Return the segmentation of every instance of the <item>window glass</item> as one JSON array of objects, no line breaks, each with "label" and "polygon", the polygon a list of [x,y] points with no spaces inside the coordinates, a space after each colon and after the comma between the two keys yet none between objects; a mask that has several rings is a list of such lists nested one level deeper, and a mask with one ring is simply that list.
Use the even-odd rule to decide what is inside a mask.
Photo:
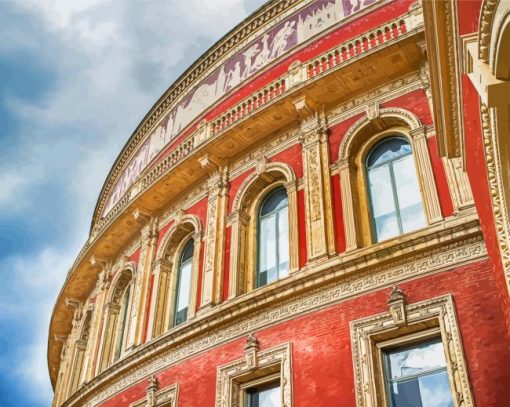
[{"label": "window glass", "polygon": [[193,260],[193,251],[194,247],[193,240],[190,240],[185,247],[181,256],[178,278],[177,285],[174,319],[174,327],[186,321],[191,287],[192,264]]},{"label": "window glass", "polygon": [[412,155],[408,155],[398,160],[393,163],[393,168],[395,176],[395,182],[398,200],[400,208],[400,216],[402,224],[403,232],[406,232],[420,228],[426,225],[426,219],[422,207],[421,196],[417,179]]},{"label": "window glass", "polygon": [[279,383],[275,383],[268,386],[248,389],[247,392],[246,403],[246,407],[281,407],[281,395]]},{"label": "window glass", "polygon": [[256,286],[260,287],[273,282],[288,275],[289,263],[289,250],[288,201],[286,191],[282,186],[272,191],[265,199],[262,204],[259,212],[258,227],[258,260],[257,267]]},{"label": "window glass", "polygon": [[278,241],[279,245],[278,249],[279,255],[279,263],[278,267],[279,271],[279,276],[280,278],[288,276],[289,264],[289,241],[288,218],[288,206],[281,209],[278,215],[278,223],[279,237]]},{"label": "window glass", "polygon": [[122,352],[123,343],[126,326],[127,318],[129,304],[130,294],[129,287],[130,286],[126,287],[121,300],[120,320],[119,323],[117,337],[117,341],[115,350],[114,359],[117,360],[120,356]]},{"label": "window glass", "polygon": [[367,170],[370,202],[372,211],[375,240],[380,241],[426,226],[426,220],[423,208],[419,186],[410,146],[404,138],[394,137],[383,140],[373,148],[367,159]]},{"label": "window glass", "polygon": [[369,173],[369,183],[370,195],[372,197],[372,209],[376,232],[377,240],[380,241],[399,234],[399,228],[391,179],[389,166],[383,166],[372,169]]},{"label": "window glass", "polygon": [[445,356],[441,338],[431,340],[410,346],[400,348],[385,352],[385,377],[389,391],[390,405],[394,407],[453,407],[453,402],[449,384]]}]

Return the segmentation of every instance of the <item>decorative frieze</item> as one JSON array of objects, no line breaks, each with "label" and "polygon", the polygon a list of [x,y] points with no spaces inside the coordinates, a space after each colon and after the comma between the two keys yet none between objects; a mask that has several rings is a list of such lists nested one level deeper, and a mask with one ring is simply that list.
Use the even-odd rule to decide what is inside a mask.
[{"label": "decorative frieze", "polygon": [[[165,336],[122,361],[95,379],[64,404],[68,406],[81,405],[96,405],[149,375],[169,367],[182,360],[241,336],[327,305],[333,304],[359,294],[382,287],[390,286],[410,278],[414,278],[485,258],[486,254],[485,246],[479,236],[467,241],[461,241],[449,244],[444,240],[436,252],[424,251],[414,252],[406,256],[406,261],[393,267],[387,261],[384,266],[371,266],[358,260],[349,265],[327,266],[324,270],[325,274],[317,274],[316,284],[308,283],[304,286],[299,278],[293,282],[281,282],[288,285],[288,291],[281,292],[281,297],[273,287],[274,295],[258,299],[256,303],[250,300],[251,296],[234,301],[230,305],[239,311],[232,313],[226,309],[224,314],[218,314],[218,325],[211,323],[210,316],[206,316],[208,329],[204,332],[199,315],[195,321],[196,327],[193,331],[180,330],[175,334]],[[236,312],[243,312],[243,320],[236,319]],[[301,287],[302,292],[296,293],[297,286]],[[305,273],[312,273],[311,269]],[[288,296],[291,291],[294,295]]]}]

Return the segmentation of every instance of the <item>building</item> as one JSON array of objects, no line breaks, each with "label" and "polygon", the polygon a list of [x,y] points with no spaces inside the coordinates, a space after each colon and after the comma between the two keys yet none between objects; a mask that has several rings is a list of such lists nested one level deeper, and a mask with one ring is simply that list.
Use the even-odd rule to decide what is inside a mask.
[{"label": "building", "polygon": [[510,224],[508,218],[510,143],[510,2],[504,1],[281,0],[267,3],[215,44],[168,89],[128,140],[109,173],[98,200],[89,237],[71,269],[54,307],[48,345],[49,372],[55,391],[54,406],[371,406],[507,406],[510,399],[510,296]]}]

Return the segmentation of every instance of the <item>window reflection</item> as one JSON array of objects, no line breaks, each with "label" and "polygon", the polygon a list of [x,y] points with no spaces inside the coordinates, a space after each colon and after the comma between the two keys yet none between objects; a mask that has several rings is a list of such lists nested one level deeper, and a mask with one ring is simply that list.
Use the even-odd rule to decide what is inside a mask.
[{"label": "window reflection", "polygon": [[247,390],[246,407],[281,407],[281,397],[280,386],[278,382],[273,384],[264,386],[264,387],[251,388]]},{"label": "window reflection", "polygon": [[385,374],[391,407],[453,407],[453,402],[449,384],[446,362],[441,337],[429,341],[385,352]]},{"label": "window reflection", "polygon": [[129,286],[127,286],[124,291],[122,295],[121,303],[120,318],[121,318],[118,325],[117,340],[114,356],[114,360],[119,359],[123,349],[124,338],[127,322],[130,294]]},{"label": "window reflection", "polygon": [[289,269],[289,240],[288,217],[288,201],[286,191],[282,186],[271,192],[265,199],[260,208],[258,223],[258,266],[257,271],[256,286],[260,287],[284,277],[288,275]]},{"label": "window reflection", "polygon": [[375,241],[380,241],[426,226],[426,220],[424,212],[415,168],[413,160],[411,147],[405,139],[398,137],[392,137],[382,141],[373,148],[367,159],[367,170],[370,200],[372,212],[375,237]]},{"label": "window reflection", "polygon": [[174,327],[186,321],[188,309],[191,286],[192,267],[194,244],[192,238],[186,245],[181,256],[178,275],[177,278],[177,285],[174,315]]}]

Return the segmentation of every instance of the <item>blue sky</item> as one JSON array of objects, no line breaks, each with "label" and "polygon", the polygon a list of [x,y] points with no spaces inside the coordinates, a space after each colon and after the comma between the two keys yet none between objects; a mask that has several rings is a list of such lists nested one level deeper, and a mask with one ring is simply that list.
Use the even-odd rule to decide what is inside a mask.
[{"label": "blue sky", "polygon": [[87,237],[92,213],[100,188],[116,156],[133,130],[152,105],[176,78],[204,51],[237,23],[262,4],[264,0],[172,0],[168,1],[42,0],[23,0],[12,2],[4,0],[0,2],[0,403],[2,407],[47,406],[51,404],[52,392],[47,372],[46,351],[49,320],[53,305],[66,273]]}]

